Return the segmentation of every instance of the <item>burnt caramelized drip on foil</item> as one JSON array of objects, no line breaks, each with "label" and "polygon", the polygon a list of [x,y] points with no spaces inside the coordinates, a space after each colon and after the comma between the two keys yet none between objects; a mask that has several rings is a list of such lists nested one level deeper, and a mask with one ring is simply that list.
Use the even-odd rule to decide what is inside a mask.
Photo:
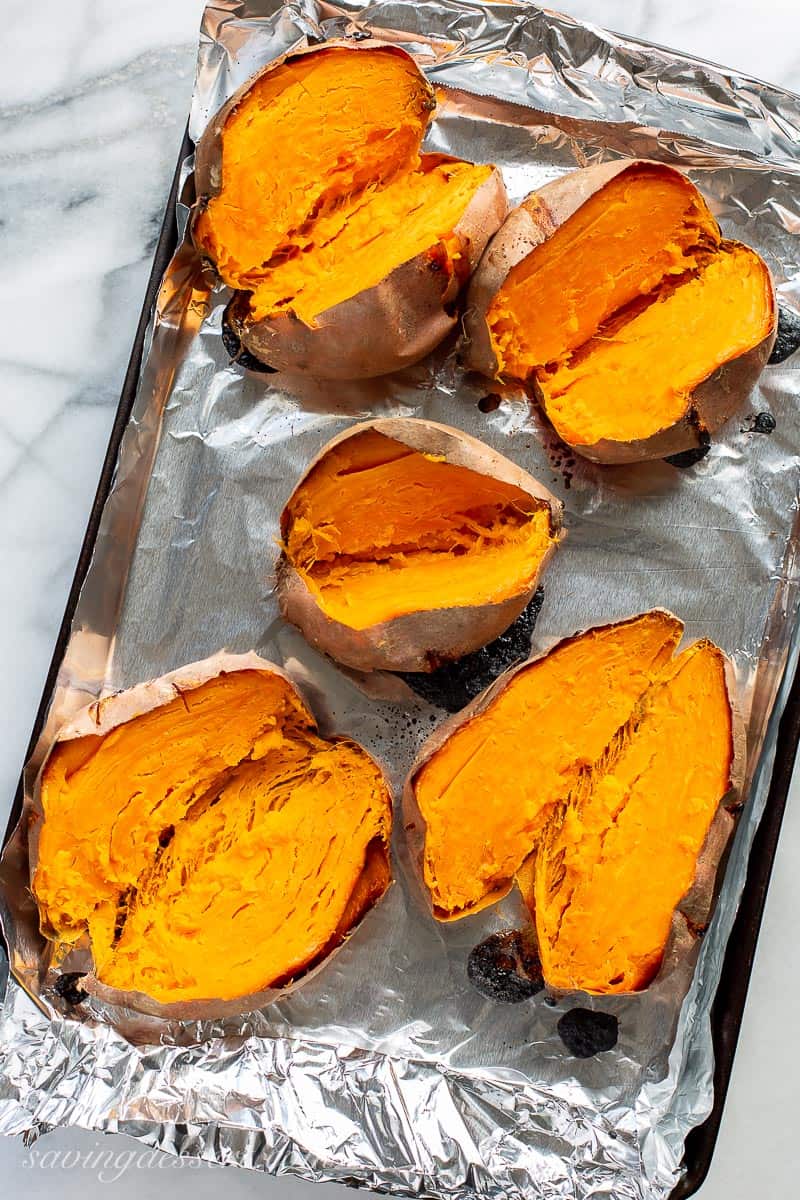
[{"label": "burnt caramelized drip on foil", "polygon": [[544,588],[539,587],[525,609],[506,631],[493,641],[478,650],[451,661],[439,664],[430,672],[397,672],[398,676],[422,699],[451,713],[459,711],[475,698],[506,670],[525,660],[530,654],[533,634],[544,599]]}]

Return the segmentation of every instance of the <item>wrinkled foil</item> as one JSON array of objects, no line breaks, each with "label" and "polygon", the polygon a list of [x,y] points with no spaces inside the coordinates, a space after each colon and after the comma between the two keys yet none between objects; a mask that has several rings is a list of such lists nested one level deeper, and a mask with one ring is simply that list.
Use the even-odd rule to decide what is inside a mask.
[{"label": "wrinkled foil", "polygon": [[[521,921],[516,898],[444,927],[430,920],[408,862],[400,821],[394,838],[398,883],[325,969],[287,998],[245,1017],[178,1025],[88,1004],[68,1009],[55,995],[28,885],[24,819],[2,856],[0,886],[13,975],[0,1019],[0,1133],[33,1136],[59,1125],[124,1132],[169,1152],[318,1180],[356,1183],[400,1195],[652,1200],[667,1196],[679,1178],[686,1134],[711,1111],[713,1067],[709,1012],[773,768],[777,724],[797,661],[798,362],[768,367],[749,406],[719,434],[706,460],[687,473],[659,463],[606,470],[566,454],[523,397],[509,392],[489,414],[477,407],[486,389],[460,374],[451,343],[403,374],[350,385],[244,374],[230,364],[219,334],[226,289],[209,291],[192,248],[182,244],[165,276],[148,336],[138,392],[41,740],[26,773],[28,789],[60,723],[89,700],[225,648],[259,650],[309,688],[325,723],[358,739],[385,763],[397,792],[421,741],[445,714],[421,702],[400,707],[370,700],[279,619],[273,588],[278,514],[298,476],[324,443],[352,421],[373,415],[421,415],[464,428],[521,463],[564,499],[569,537],[548,570],[534,646],[659,604],[684,618],[688,636],[711,636],[735,661],[748,736],[746,799],[714,918],[697,959],[636,997],[537,999],[514,1007],[485,1001],[465,980],[466,955],[486,934]],[[512,201],[571,168],[626,154],[677,162],[701,186],[725,232],[756,247],[772,267],[782,302],[800,309],[800,98],[724,70],[524,5],[434,0],[341,5],[215,0],[205,12],[189,131],[196,140],[214,111],[254,70],[293,46],[368,31],[409,48],[441,92],[426,148],[500,164]],[[621,1035],[616,1050],[582,1062],[567,1055],[556,1033],[557,1018],[577,1002],[618,1015]],[[191,158],[184,164],[178,218],[182,234],[193,192]],[[751,432],[753,413],[771,411],[778,425],[770,437]]]}]

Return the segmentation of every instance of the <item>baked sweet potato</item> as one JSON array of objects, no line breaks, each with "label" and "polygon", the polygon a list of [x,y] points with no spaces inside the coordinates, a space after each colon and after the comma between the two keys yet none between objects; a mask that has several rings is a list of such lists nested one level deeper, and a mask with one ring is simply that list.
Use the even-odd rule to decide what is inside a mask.
[{"label": "baked sweet potato", "polygon": [[353,426],[326,446],[293,491],[281,517],[282,553],[278,566],[278,594],[282,612],[314,646],[355,671],[428,672],[493,640],[517,618],[533,595],[541,573],[559,540],[562,506],[544,487],[513,463],[462,432],[422,419],[388,418]]},{"label": "baked sweet potato", "polygon": [[149,1013],[226,1010],[257,1005],[305,976],[342,942],[390,885],[391,796],[379,768],[361,747],[346,738],[321,738],[311,715],[289,680],[279,669],[255,655],[219,655],[92,704],[61,731],[41,773],[31,837],[31,886],[39,907],[42,932],[62,948],[89,943],[95,975],[86,986],[104,997]]},{"label": "baked sweet potato", "polygon": [[244,85],[213,119],[197,147],[195,175],[198,198],[192,220],[194,244],[236,294],[228,312],[229,332],[249,354],[274,369],[345,379],[382,375],[418,361],[457,324],[456,300],[491,235],[500,226],[508,207],[501,174],[492,165],[476,165],[439,154],[419,153],[435,102],[433,91],[412,57],[400,48],[375,41],[341,41],[291,54],[275,61]]},{"label": "baked sweet potato", "polygon": [[522,382],[532,390],[559,436],[581,455],[601,463],[624,463],[669,456],[698,447],[745,402],[770,355],[776,328],[776,301],[770,271],[753,249],[723,237],[702,195],[682,172],[654,161],[622,160],[578,170],[539,189],[512,212],[486,251],[471,283],[465,319],[467,365],[493,378]]},{"label": "baked sweet potato", "polygon": [[698,641],[673,659],[683,629],[679,620],[666,612],[656,610],[575,636],[498,680],[475,704],[441,728],[423,750],[406,786],[406,822],[435,917],[453,920],[497,901],[516,883],[533,916],[544,979],[553,988],[601,993],[637,991],[647,986],[678,943],[684,951],[708,916],[717,868],[734,821],[724,804],[730,802],[734,773],[734,730],[725,656],[708,641]]}]

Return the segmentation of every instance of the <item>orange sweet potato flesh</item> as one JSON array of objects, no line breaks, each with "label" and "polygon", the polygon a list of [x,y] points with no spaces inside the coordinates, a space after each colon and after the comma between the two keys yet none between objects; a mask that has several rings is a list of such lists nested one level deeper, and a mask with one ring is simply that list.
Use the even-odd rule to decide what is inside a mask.
[{"label": "orange sweet potato flesh", "polygon": [[757,346],[770,333],[774,320],[771,279],[765,264],[756,253],[741,244],[723,241],[715,221],[693,184],[679,173],[640,163],[620,173],[597,192],[511,271],[488,309],[487,320],[500,375],[535,383],[557,432],[572,445],[644,439],[684,417],[694,389],[722,366]]},{"label": "orange sweet potato flesh", "polygon": [[323,740],[291,687],[279,676],[257,671],[239,671],[217,677],[99,737],[88,736],[58,743],[46,766],[40,791],[44,815],[33,885],[45,931],[60,942],[74,943],[88,932],[98,979],[109,987],[140,992],[161,1003],[241,997],[286,982],[318,960],[347,932],[346,922],[364,882],[365,866],[376,852],[384,858],[384,889],[388,882],[386,847],[391,818],[390,800],[379,769],[359,746],[346,740]]},{"label": "orange sweet potato flesh", "polygon": [[195,223],[195,243],[213,260],[225,284],[251,292],[250,309],[254,321],[291,311],[312,328],[321,313],[382,281],[394,268],[433,248],[452,261],[449,265],[458,274],[460,251],[452,233],[475,192],[490,176],[493,168],[419,153],[432,106],[431,92],[412,60],[386,47],[351,49],[333,47],[291,59],[260,77],[227,119],[222,135],[222,186]]},{"label": "orange sweet potato flesh", "polygon": [[544,978],[554,988],[603,993],[636,991],[648,986],[661,964],[677,906],[691,887],[707,833],[730,784],[732,764],[732,719],[722,653],[706,640],[673,657],[683,626],[667,613],[656,611],[572,638],[520,670],[435,750],[412,779],[415,801],[425,824],[424,877],[437,918],[450,919],[478,910],[507,892],[515,878],[535,921]]},{"label": "orange sweet potato flesh", "polygon": [[638,712],[622,730],[608,754],[573,790],[560,821],[551,825],[538,848],[534,887],[536,926],[544,974],[551,986],[599,993],[630,992],[647,986],[660,966],[675,909],[694,881],[698,857],[722,796],[730,786],[732,734],[723,656],[710,642],[698,642],[683,653],[646,695]]},{"label": "orange sweet potato flesh", "polygon": [[424,875],[437,916],[447,919],[478,910],[511,888],[515,875],[537,842],[557,802],[563,797],[580,769],[598,758],[678,644],[683,628],[678,620],[658,610],[617,625],[598,629],[560,644],[553,652],[519,671],[484,709],[462,725],[424,765],[414,780],[416,801],[426,825]]},{"label": "orange sweet potato flesh", "polygon": [[362,630],[409,613],[498,602],[518,595],[531,585],[554,541],[550,505],[511,484],[421,452],[372,429],[344,440],[323,457],[295,491],[283,515],[284,553],[328,616],[354,629]]}]

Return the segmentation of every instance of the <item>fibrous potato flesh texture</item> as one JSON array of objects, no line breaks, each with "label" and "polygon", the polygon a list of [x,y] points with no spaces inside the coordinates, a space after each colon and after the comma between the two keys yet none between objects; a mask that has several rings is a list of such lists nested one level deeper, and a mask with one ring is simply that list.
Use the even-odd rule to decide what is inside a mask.
[{"label": "fibrous potato flesh texture", "polygon": [[513,485],[413,449],[372,429],[347,439],[327,453],[295,491],[283,516],[285,558],[298,572],[326,615],[359,631],[409,613],[503,601],[530,588],[554,539],[549,505]]},{"label": "fibrous potato flesh texture", "polygon": [[[513,268],[491,306],[489,316],[495,348],[500,352],[503,370],[523,379],[535,368],[555,363],[587,341],[613,314],[659,286],[665,278],[680,276],[699,265],[699,256],[719,241],[717,226],[699,194],[687,179],[673,172],[663,173],[656,167],[643,165],[624,171],[582,205],[577,212]],[[536,317],[525,322],[526,312]]]},{"label": "fibrous potato flesh texture", "polygon": [[479,908],[510,887],[516,873],[533,848],[552,810],[580,769],[598,758],[681,638],[680,622],[659,612],[575,638],[518,672],[481,713],[464,723],[425,764],[414,781],[416,799],[426,825],[424,864],[425,880],[438,915],[450,918]]},{"label": "fibrous potato flesh texture", "polygon": [[551,986],[599,992],[630,991],[645,987],[658,970],[670,931],[673,912],[694,881],[697,859],[722,796],[729,787],[732,732],[722,656],[712,644],[701,641],[679,656],[666,675],[648,691],[640,711],[622,731],[605,760],[583,778],[570,796],[560,822],[551,826],[538,851],[534,887],[537,932],[544,973]]},{"label": "fibrous potato flesh texture", "polygon": [[684,176],[653,164],[638,164],[623,171],[598,191],[512,270],[486,313],[500,375],[536,382],[548,414],[558,432],[572,445],[645,438],[685,416],[693,390],[718,368],[759,344],[768,335],[774,319],[768,270],[756,253],[739,244],[724,241],[701,195]]},{"label": "fibrous potato flesh texture", "polygon": [[769,330],[769,282],[764,265],[755,253],[736,243],[725,243],[704,268],[681,286],[662,289],[657,298],[635,315],[589,340],[570,361],[539,381],[547,412],[558,433],[573,445],[605,438],[624,440],[642,438],[683,418],[692,391],[716,369],[759,343]]},{"label": "fibrous potato flesh texture", "polygon": [[194,236],[230,286],[251,292],[250,311],[255,320],[291,311],[310,327],[324,311],[383,280],[397,266],[434,249],[452,274],[461,272],[461,248],[452,232],[475,193],[493,168],[418,153],[431,108],[430,94],[412,61],[384,47],[357,51],[333,47],[296,58],[272,70],[255,83],[226,122],[222,136],[222,185],[198,220]]},{"label": "fibrous potato flesh texture", "polygon": [[425,827],[424,872],[437,915],[446,918],[476,910],[506,891],[515,876],[534,918],[544,976],[549,986],[600,993],[633,991],[646,987],[660,967],[676,907],[692,885],[706,835],[731,782],[732,720],[722,653],[708,641],[697,642],[673,660],[682,625],[667,614],[656,612],[574,638],[517,673],[489,705],[455,731],[424,765],[412,783]]},{"label": "fibrous potato flesh texture", "polygon": [[284,981],[319,957],[330,945],[358,885],[371,846],[387,837],[390,808],[381,773],[364,751],[350,741],[323,741],[291,688],[278,676],[252,670],[222,675],[100,736],[59,742],[46,767],[41,792],[44,815],[34,887],[45,931],[67,943],[89,933],[97,977],[110,987],[141,992],[161,1002],[240,997]]}]

